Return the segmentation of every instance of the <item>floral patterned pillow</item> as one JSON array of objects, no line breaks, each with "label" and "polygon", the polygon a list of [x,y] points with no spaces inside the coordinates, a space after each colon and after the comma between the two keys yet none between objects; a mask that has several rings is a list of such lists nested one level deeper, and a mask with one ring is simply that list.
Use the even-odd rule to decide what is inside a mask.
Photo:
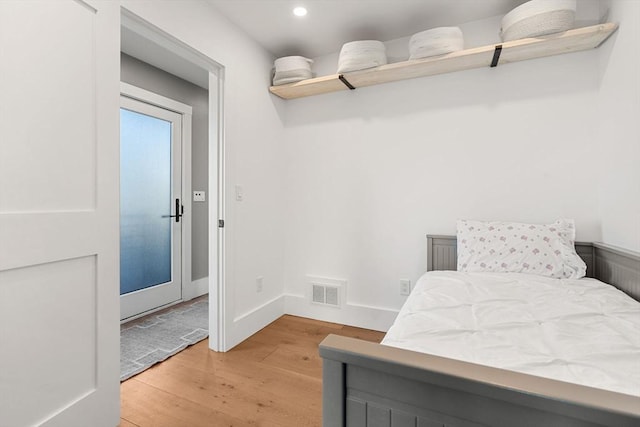
[{"label": "floral patterned pillow", "polygon": [[586,265],[574,249],[575,229],[573,220],[561,219],[552,224],[532,224],[505,222],[487,222],[468,220],[457,220],[457,270],[465,272],[511,272],[535,274],[549,277],[573,279],[584,277],[586,273]]}]

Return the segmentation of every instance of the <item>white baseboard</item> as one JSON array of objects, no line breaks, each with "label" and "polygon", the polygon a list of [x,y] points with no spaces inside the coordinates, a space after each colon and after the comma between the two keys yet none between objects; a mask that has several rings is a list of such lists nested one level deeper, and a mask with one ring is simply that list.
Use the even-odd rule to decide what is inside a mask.
[{"label": "white baseboard", "polygon": [[284,294],[277,297],[248,312],[237,317],[233,321],[233,326],[232,331],[227,331],[226,342],[226,347],[225,351],[227,351],[248,338],[271,323],[276,320],[284,314]]},{"label": "white baseboard", "polygon": [[287,314],[319,320],[386,332],[393,323],[398,314],[397,310],[353,304],[345,304],[341,308],[329,307],[311,303],[306,297],[299,295],[286,294],[284,297],[284,311]]},{"label": "white baseboard", "polygon": [[229,350],[248,338],[283,315],[287,314],[324,321],[342,324],[385,332],[389,329],[398,314],[397,310],[353,304],[346,304],[341,308],[327,307],[311,303],[306,297],[288,294],[283,294],[233,319],[233,327],[227,331],[225,352]]},{"label": "white baseboard", "polygon": [[209,293],[209,281],[207,276],[203,278],[192,281],[190,286],[189,295],[185,295],[185,300],[190,299],[196,298]]}]

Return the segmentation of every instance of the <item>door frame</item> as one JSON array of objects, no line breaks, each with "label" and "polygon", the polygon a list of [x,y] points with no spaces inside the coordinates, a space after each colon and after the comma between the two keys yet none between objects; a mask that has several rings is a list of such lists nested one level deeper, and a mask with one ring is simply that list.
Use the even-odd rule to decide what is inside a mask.
[{"label": "door frame", "polygon": [[[120,86],[121,96],[155,106],[179,114],[181,119],[181,205],[187,205],[186,201],[191,201],[192,181],[192,107],[188,105],[158,94],[121,81]],[[129,321],[192,298],[191,273],[191,245],[192,215],[191,208],[187,207],[182,215],[181,246],[181,299],[127,318],[120,322]]]},{"label": "door frame", "polygon": [[219,227],[219,221],[225,221],[225,132],[224,113],[225,67],[221,64],[154,25],[122,6],[121,11],[121,26],[130,30],[208,72],[209,76],[209,142],[209,232],[209,273],[208,277],[209,295],[209,348],[215,351],[226,351],[226,329],[225,290],[226,286],[225,269],[225,227]]}]

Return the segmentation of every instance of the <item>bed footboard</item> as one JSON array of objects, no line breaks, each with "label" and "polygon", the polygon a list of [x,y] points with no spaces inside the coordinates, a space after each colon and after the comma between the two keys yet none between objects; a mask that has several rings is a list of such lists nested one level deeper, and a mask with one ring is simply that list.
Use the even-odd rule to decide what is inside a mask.
[{"label": "bed footboard", "polygon": [[551,427],[640,426],[640,399],[632,396],[563,382],[391,347],[331,334],[320,345],[320,354],[323,359],[323,427],[464,427],[469,426],[514,427]]}]

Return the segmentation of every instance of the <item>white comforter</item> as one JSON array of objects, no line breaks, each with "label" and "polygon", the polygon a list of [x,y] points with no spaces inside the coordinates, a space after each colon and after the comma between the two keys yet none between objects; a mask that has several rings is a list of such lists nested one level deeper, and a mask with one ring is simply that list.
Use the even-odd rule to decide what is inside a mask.
[{"label": "white comforter", "polygon": [[387,345],[589,386],[640,396],[640,303],[611,286],[593,279],[564,280],[514,273],[463,273],[447,271],[427,272],[418,282],[382,343]]}]

